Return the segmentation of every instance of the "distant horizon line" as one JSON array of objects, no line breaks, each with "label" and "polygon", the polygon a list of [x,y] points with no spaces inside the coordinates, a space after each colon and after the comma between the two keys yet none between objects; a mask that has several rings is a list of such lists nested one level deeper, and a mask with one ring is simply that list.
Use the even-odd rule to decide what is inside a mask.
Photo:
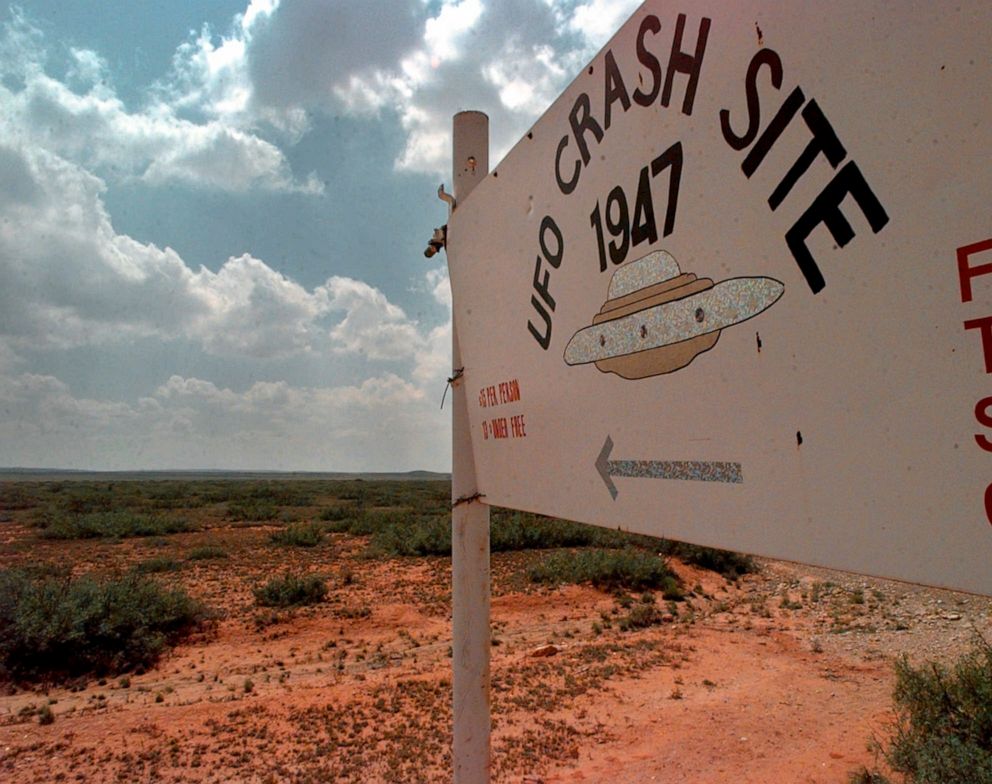
[{"label": "distant horizon line", "polygon": [[105,469],[5,466],[0,466],[0,481],[13,477],[32,477],[91,476],[124,478],[130,476],[172,476],[193,477],[197,476],[262,477],[356,478],[369,477],[379,477],[412,478],[417,477],[450,479],[451,473],[419,469],[400,471],[339,471],[264,469],[216,469],[212,468],[192,469],[169,468],[157,469]]}]

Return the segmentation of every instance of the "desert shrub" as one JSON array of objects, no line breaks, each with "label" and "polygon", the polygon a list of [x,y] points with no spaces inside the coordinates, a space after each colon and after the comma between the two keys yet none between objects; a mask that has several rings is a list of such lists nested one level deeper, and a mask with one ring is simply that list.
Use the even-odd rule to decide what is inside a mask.
[{"label": "desert shrub", "polygon": [[893,696],[897,715],[895,731],[885,752],[885,759],[894,771],[905,774],[908,781],[918,784],[992,784],[992,646],[984,640],[949,668],[931,661],[915,669],[906,658],[896,662],[896,684]]},{"label": "desert shrub", "polygon": [[312,488],[314,483],[289,480],[220,480],[203,485],[201,489],[202,500],[206,503],[223,503],[241,505],[265,504],[275,506],[308,506],[313,504],[313,495]]},{"label": "desert shrub", "polygon": [[115,579],[99,580],[92,578],[35,578],[21,570],[9,569],[0,572],[0,675],[19,680],[57,679],[90,674],[109,674],[152,665],[164,650],[194,629],[206,617],[203,607],[180,589],[166,589],[142,575],[131,573]]},{"label": "desert shrub", "polygon": [[[371,536],[369,553],[378,556],[398,556],[451,555],[451,517],[448,509],[431,513],[389,510],[372,510],[366,509],[346,518],[330,522],[325,529],[362,536]],[[500,510],[492,515],[490,548],[492,552],[589,546],[606,546],[621,547],[637,540],[632,535],[571,522],[524,513],[510,513]]]},{"label": "desert shrub", "polygon": [[120,493],[122,487],[134,488],[134,496],[144,507],[167,508],[196,508],[209,504],[210,480],[170,478],[172,479],[151,479],[118,483],[115,487],[115,492]]},{"label": "desert shrub", "polygon": [[493,509],[491,520],[491,552],[531,549],[554,549],[564,547],[595,547],[615,549],[633,547],[654,551],[721,574],[729,578],[756,571],[756,563],[748,556],[733,552],[640,535],[622,531],[509,510]]},{"label": "desert shrub", "polygon": [[300,523],[290,525],[284,529],[272,533],[269,538],[271,542],[283,545],[305,547],[313,547],[321,543],[324,537],[324,530],[319,526],[313,523]]},{"label": "desert shrub", "polygon": [[324,522],[324,531],[331,533],[347,533],[355,535],[366,535],[368,534],[360,534],[356,529],[355,518],[344,518],[336,520],[332,520]]},{"label": "desert shrub", "polygon": [[207,545],[194,548],[188,553],[187,560],[194,561],[214,559],[223,559],[228,558],[228,553],[222,547],[214,545]]},{"label": "desert shrub", "polygon": [[532,549],[550,549],[562,547],[579,547],[592,545],[596,540],[598,532],[594,527],[556,519],[524,513],[508,513],[494,510],[491,519],[490,547],[492,552],[499,552]]},{"label": "desert shrub", "polygon": [[232,520],[254,522],[273,520],[278,516],[280,509],[277,505],[265,500],[250,499],[245,501],[228,502],[226,516]]},{"label": "desert shrub", "polygon": [[[329,488],[341,503],[324,508],[319,515],[325,531],[371,537],[368,555],[382,557],[401,555],[450,555],[450,481],[400,482],[352,480],[332,483]],[[676,557],[688,563],[718,572],[730,578],[756,570],[756,564],[747,556],[712,548],[702,547],[506,509],[492,508],[490,550],[496,552],[573,547],[595,547],[613,549],[634,548]]]},{"label": "desert shrub", "polygon": [[[410,510],[366,509],[353,509],[350,515],[337,520],[328,521],[323,526],[325,531],[347,533],[357,536],[374,536],[388,529],[412,528],[420,525],[432,515],[414,513]],[[401,554],[396,552],[390,553],[383,554]]]},{"label": "desert shrub", "polygon": [[436,512],[450,508],[450,482],[434,480],[370,480],[357,479],[335,482],[332,491],[337,500],[352,502],[355,509],[367,508],[402,507],[424,511]]},{"label": "desert shrub", "polygon": [[338,497],[343,500],[354,501],[356,505],[363,506],[368,495],[365,481],[361,479],[356,479],[349,482],[345,483],[345,487],[338,491]]},{"label": "desert shrub", "polygon": [[355,516],[335,522],[331,522],[326,526],[327,530],[345,532],[358,536],[368,536],[386,528],[405,524],[410,522],[410,514],[406,512],[400,512],[384,510],[372,510],[364,509],[357,512]]},{"label": "desert shrub", "polygon": [[552,553],[528,569],[528,575],[531,581],[555,585],[566,583],[590,583],[597,587],[609,590],[624,589],[633,590],[660,589],[666,593],[678,591],[678,580],[663,559],[652,553],[632,548],[620,550],[595,549]]},{"label": "desert shrub", "polygon": [[628,631],[651,627],[662,623],[663,614],[653,601],[649,602],[640,602],[632,605],[625,615],[618,620],[618,626],[621,631]]},{"label": "desert shrub", "polygon": [[36,506],[38,502],[28,490],[22,485],[8,482],[4,482],[0,484],[0,511],[8,511],[30,509]]},{"label": "desert shrub", "polygon": [[41,725],[49,725],[54,723],[55,717],[53,712],[48,704],[44,704],[38,711],[38,723]]},{"label": "desert shrub", "polygon": [[202,488],[201,493],[203,501],[208,504],[217,504],[230,502],[238,496],[236,490],[232,490],[237,484],[227,481],[217,480],[206,483]]},{"label": "desert shrub", "polygon": [[694,545],[665,539],[656,540],[655,548],[662,554],[677,558],[684,563],[695,565],[708,570],[716,572],[730,579],[745,574],[757,572],[757,564],[750,556],[730,551]]},{"label": "desert shrub", "polygon": [[190,509],[204,506],[207,502],[201,491],[202,483],[172,480],[166,480],[149,483],[143,487],[146,506],[156,509]]},{"label": "desert shrub", "polygon": [[41,561],[37,562],[27,563],[14,567],[18,573],[31,580],[54,579],[59,579],[64,580],[71,577],[72,570],[70,565],[66,563],[55,563],[47,561]]},{"label": "desert shrub", "polygon": [[73,481],[64,483],[43,483],[37,486],[39,506],[48,514],[59,514],[69,516],[83,515],[124,509],[137,510],[150,504],[145,494],[146,486],[144,482],[114,482]]},{"label": "desert shrub", "polygon": [[137,573],[157,573],[177,571],[182,568],[182,563],[174,558],[167,556],[155,556],[144,561],[137,563],[134,568]]},{"label": "desert shrub", "polygon": [[320,513],[318,518],[322,521],[343,521],[355,515],[355,508],[345,505],[336,505],[324,508]]},{"label": "desert shrub", "polygon": [[74,515],[111,511],[114,507],[114,500],[110,493],[105,489],[89,483],[73,484],[71,491],[62,495],[59,499],[59,508],[66,513]]},{"label": "desert shrub", "polygon": [[267,500],[279,506],[304,507],[313,505],[314,498],[308,482],[306,488],[297,482],[283,480],[270,483],[255,491],[255,497],[261,500]]},{"label": "desert shrub", "polygon": [[291,574],[287,574],[281,577],[273,578],[263,585],[253,590],[257,605],[267,607],[285,607],[317,604],[323,601],[327,593],[327,588],[324,580],[316,575],[299,576]]},{"label": "desert shrub", "polygon": [[404,515],[394,514],[383,520],[381,525],[373,530],[369,548],[369,554],[383,556],[420,556],[435,555],[446,556],[451,554],[451,524],[449,515]]},{"label": "desert shrub", "polygon": [[59,539],[117,538],[153,536],[160,536],[193,530],[191,524],[185,519],[135,513],[123,510],[74,515],[57,514],[44,516],[39,523],[39,534],[42,538]]},{"label": "desert shrub", "polygon": [[627,547],[657,548],[657,539],[611,529],[522,512],[499,509],[493,509],[491,517],[491,552],[536,549],[555,549],[565,547],[598,547],[615,549]]}]

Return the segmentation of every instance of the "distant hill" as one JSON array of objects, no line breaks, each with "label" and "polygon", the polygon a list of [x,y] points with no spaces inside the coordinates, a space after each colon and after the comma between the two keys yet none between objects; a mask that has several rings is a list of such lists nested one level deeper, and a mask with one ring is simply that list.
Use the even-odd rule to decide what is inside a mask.
[{"label": "distant hill", "polygon": [[82,480],[102,481],[181,480],[213,479],[230,480],[340,480],[447,481],[451,479],[451,474],[420,470],[404,472],[304,472],[260,471],[198,470],[99,471],[53,468],[0,467],[0,481],[59,481]]}]

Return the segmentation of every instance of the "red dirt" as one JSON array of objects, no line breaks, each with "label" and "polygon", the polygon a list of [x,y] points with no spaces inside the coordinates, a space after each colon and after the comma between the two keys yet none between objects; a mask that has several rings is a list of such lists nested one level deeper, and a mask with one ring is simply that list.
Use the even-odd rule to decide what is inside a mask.
[{"label": "red dirt", "polygon": [[[167,544],[33,541],[29,528],[6,524],[4,562],[70,558],[78,571],[113,570],[158,553],[179,553],[207,541],[229,549],[230,559],[189,563],[174,579],[224,614],[212,632],[182,644],[149,672],[78,687],[20,690],[0,696],[0,775],[8,782],[67,781],[276,782],[287,781],[398,782],[450,780],[449,563],[439,558],[372,560],[359,558],[364,540],[336,533],[329,544],[309,549],[269,545],[266,528],[224,528],[169,537]],[[969,647],[973,627],[990,636],[990,600],[778,563],[732,583],[713,573],[677,565],[687,588],[696,589],[670,622],[636,631],[619,631],[616,599],[593,588],[536,589],[519,579],[520,569],[538,554],[494,555],[493,776],[500,782],[844,782],[854,769],[875,762],[867,741],[886,732],[893,681],[891,658],[905,652],[916,658],[946,658]],[[329,600],[311,609],[274,613],[254,607],[251,586],[286,568],[328,574]],[[49,702],[55,723],[40,726],[35,709]],[[556,655],[534,658],[534,648],[553,643]]]}]

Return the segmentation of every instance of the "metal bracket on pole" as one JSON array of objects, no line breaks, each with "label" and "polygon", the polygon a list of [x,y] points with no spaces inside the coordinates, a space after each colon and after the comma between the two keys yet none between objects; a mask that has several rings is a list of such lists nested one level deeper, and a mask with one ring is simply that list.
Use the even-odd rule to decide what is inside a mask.
[{"label": "metal bracket on pole", "polygon": [[448,378],[445,387],[441,402],[440,408],[443,409],[448,389],[455,386],[464,373],[464,367],[459,367],[454,370],[452,376]]},{"label": "metal bracket on pole", "polygon": [[[445,249],[447,242],[447,223],[441,227],[436,227],[424,253],[425,257],[431,258],[444,247]],[[439,199],[446,202],[449,206],[449,214],[453,212],[457,205],[456,199],[445,191],[443,182],[438,188],[437,192]]]},{"label": "metal bracket on pole", "polygon": [[437,192],[439,199],[446,202],[449,206],[449,214],[455,210],[457,205],[456,199],[445,191],[443,182],[438,188]]},{"label": "metal bracket on pole", "polygon": [[470,496],[463,496],[452,502],[452,508],[456,508],[462,504],[466,504],[475,502],[485,498],[485,494],[477,492]]},{"label": "metal bracket on pole", "polygon": [[[452,428],[452,562],[453,776],[454,784],[487,784],[490,780],[490,647],[490,541],[489,510],[478,487],[471,441],[465,384],[456,383],[460,372],[451,379],[453,399]],[[459,264],[455,208],[488,173],[488,117],[480,112],[460,112],[453,119],[453,161],[454,199],[439,188],[438,194],[451,208],[451,236],[455,241],[447,249],[449,268]],[[453,324],[453,368],[465,369],[459,346],[457,326]],[[453,323],[457,321],[457,301],[452,302]]]}]

